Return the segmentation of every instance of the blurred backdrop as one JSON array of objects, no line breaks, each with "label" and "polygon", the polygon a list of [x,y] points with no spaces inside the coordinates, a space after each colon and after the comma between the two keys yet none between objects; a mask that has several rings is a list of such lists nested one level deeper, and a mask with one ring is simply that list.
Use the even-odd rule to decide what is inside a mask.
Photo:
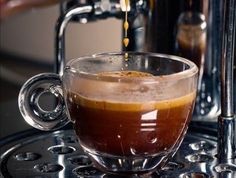
[{"label": "blurred backdrop", "polygon": [[[29,77],[42,72],[53,72],[54,54],[54,32],[55,24],[59,14],[59,5],[54,5],[54,6],[33,10],[12,16],[0,22],[0,139],[11,134],[30,128],[24,121],[19,112],[17,102],[18,93],[22,85]],[[122,25],[120,20],[110,18],[109,20],[104,20],[87,24],[70,23],[67,29],[66,36],[66,60],[95,53],[114,51],[121,51],[121,45]]]}]

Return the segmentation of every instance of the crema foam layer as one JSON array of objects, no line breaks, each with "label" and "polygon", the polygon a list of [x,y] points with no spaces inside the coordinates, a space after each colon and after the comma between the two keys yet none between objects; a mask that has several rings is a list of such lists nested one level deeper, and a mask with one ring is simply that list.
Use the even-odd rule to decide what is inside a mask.
[{"label": "crema foam layer", "polygon": [[[170,81],[166,80],[166,83],[158,83],[155,79],[153,83],[148,84],[140,82],[134,82],[131,80],[133,82],[106,81],[101,80],[87,79],[79,78],[79,80],[74,80],[68,92],[70,93],[69,98],[72,101],[81,105],[93,108],[101,109],[118,110],[126,110],[131,111],[142,110],[159,109],[179,106],[184,105],[191,102],[195,99],[196,91],[194,88],[193,90],[190,82],[186,81]],[[110,72],[103,72],[97,74],[98,78],[101,77],[113,77],[118,79],[127,78],[135,78],[156,77],[149,73],[136,71],[114,71]]]},{"label": "crema foam layer", "polygon": [[146,72],[134,71],[113,71],[111,72],[103,72],[98,74],[98,76],[104,76],[119,77],[149,77],[154,75],[151,74]]}]

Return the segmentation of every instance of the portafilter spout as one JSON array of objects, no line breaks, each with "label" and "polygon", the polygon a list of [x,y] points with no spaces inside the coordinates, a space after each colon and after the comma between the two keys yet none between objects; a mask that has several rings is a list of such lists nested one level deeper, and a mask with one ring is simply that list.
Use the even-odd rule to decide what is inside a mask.
[{"label": "portafilter spout", "polygon": [[235,158],[236,154],[236,116],[233,105],[235,104],[234,98],[233,94],[235,89],[234,78],[234,70],[233,68],[235,60],[234,59],[235,55],[236,25],[236,0],[222,0],[223,10],[223,23],[222,36],[223,34],[222,43],[221,69],[221,114],[218,119],[218,158],[220,162],[228,162],[229,159]]}]

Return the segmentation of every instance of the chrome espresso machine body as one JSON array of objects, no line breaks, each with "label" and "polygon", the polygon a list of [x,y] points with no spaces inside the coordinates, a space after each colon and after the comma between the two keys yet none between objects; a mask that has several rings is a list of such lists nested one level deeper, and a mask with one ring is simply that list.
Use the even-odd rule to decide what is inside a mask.
[{"label": "chrome espresso machine body", "polygon": [[[130,5],[128,18],[129,24],[128,36],[130,41],[127,51],[145,51],[178,55],[189,59],[196,63],[200,69],[198,93],[193,119],[188,133],[175,157],[160,171],[154,173],[148,177],[177,178],[193,178],[197,177],[206,178],[216,177],[223,178],[232,178],[236,177],[236,86],[236,0],[132,0]],[[60,177],[94,177],[111,178],[119,176],[101,172],[92,165],[90,160],[78,145],[76,137],[70,128],[63,128],[62,130],[44,133],[38,131],[33,133],[24,132],[0,148],[5,151],[1,156],[0,166],[1,170],[0,175],[14,177]],[[113,17],[124,20],[124,9],[119,0],[69,0],[60,2],[61,14],[56,24],[55,51],[56,56],[55,65],[55,72],[62,75],[65,62],[65,52],[66,28],[69,22],[82,23]],[[140,177],[136,175],[132,177]]]}]

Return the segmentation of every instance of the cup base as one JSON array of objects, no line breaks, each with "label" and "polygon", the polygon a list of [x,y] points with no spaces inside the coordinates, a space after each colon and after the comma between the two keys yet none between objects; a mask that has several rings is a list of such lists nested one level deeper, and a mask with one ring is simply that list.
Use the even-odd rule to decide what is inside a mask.
[{"label": "cup base", "polygon": [[127,157],[123,156],[119,156],[95,152],[90,150],[86,148],[84,148],[85,152],[89,155],[96,167],[101,170],[107,172],[114,174],[125,174],[123,175],[130,174],[149,174],[158,169],[161,168],[174,153],[175,152],[164,152],[157,154],[153,155],[137,156],[133,156]]}]

